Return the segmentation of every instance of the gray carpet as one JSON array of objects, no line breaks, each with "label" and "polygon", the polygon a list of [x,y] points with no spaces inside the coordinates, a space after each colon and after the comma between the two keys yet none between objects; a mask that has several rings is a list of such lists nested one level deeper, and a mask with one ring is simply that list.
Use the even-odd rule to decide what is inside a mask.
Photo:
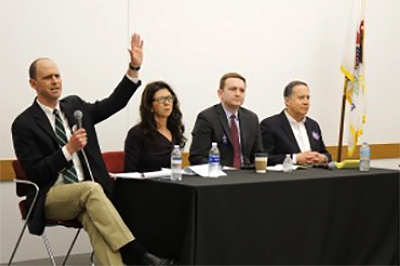
[{"label": "gray carpet", "polygon": [[[80,254],[70,255],[70,256],[66,264],[67,265],[78,265],[87,266],[91,265],[90,256],[92,255],[89,253],[85,254]],[[40,259],[25,261],[15,261],[11,264],[13,265],[18,265],[43,266],[52,265],[50,259],[48,258],[43,258],[45,259]],[[55,257],[55,261],[57,265],[61,265],[64,259],[63,255],[59,257]],[[1,265],[8,265],[6,264],[0,264]]]}]

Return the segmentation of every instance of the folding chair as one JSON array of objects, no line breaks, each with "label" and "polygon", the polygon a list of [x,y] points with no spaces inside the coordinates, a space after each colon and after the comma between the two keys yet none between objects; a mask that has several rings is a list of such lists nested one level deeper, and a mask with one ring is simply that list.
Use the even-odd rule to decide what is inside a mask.
[{"label": "folding chair", "polygon": [[108,172],[111,173],[122,173],[124,169],[124,162],[125,152],[123,151],[109,151],[107,152],[103,152],[102,155],[104,161]]},{"label": "folding chair", "polygon": [[[14,180],[16,183],[16,193],[18,197],[23,197],[19,203],[19,207],[23,222],[24,223],[20,234],[9,261],[8,265],[11,265],[13,259],[21,241],[23,235],[27,226],[27,222],[36,203],[37,197],[39,193],[39,187],[34,183],[28,180],[18,160],[12,161],[12,166],[16,175]],[[64,220],[54,220],[46,219],[46,226],[57,226],[59,225],[78,229],[73,240],[65,257],[62,266],[66,263],[78,236],[82,228],[81,223],[76,219],[66,221]],[[41,235],[51,261],[52,265],[56,265],[51,247],[45,232],[44,231],[42,235]],[[29,185],[35,187],[35,196],[32,204],[29,209],[26,201],[26,197]],[[91,261],[93,254],[92,252]]]}]

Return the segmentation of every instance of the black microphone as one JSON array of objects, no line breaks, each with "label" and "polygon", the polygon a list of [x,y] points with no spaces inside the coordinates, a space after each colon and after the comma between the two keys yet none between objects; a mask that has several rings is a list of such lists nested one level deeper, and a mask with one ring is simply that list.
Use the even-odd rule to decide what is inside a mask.
[{"label": "black microphone", "polygon": [[83,115],[81,111],[80,110],[76,110],[74,113],[74,118],[76,119],[77,123],[77,129],[82,128],[82,119]]}]

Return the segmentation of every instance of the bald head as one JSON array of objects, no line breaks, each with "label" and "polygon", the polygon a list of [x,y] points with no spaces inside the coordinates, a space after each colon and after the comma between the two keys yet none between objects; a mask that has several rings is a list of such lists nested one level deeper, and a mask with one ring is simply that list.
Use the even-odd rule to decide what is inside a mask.
[{"label": "bald head", "polygon": [[54,62],[49,58],[46,57],[42,57],[37,59],[32,62],[29,68],[29,78],[32,79],[36,79],[37,77],[37,66],[41,61],[45,61]]},{"label": "bald head", "polygon": [[62,80],[57,66],[51,59],[47,58],[39,58],[32,63],[29,70],[30,77],[29,82],[32,88],[36,90],[37,96],[38,101],[43,104],[52,108],[56,106],[59,98],[62,92]]}]

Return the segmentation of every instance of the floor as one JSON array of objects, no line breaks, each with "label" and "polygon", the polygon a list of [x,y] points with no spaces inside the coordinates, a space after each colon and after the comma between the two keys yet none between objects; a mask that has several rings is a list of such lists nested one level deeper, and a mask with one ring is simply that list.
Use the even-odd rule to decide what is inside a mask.
[{"label": "floor", "polygon": [[[67,262],[67,265],[85,265],[90,266],[91,264],[90,257],[91,253],[86,253],[88,254],[80,254],[70,255],[70,256]],[[50,260],[49,258],[45,258],[43,259],[31,260],[27,261],[23,261],[13,262],[12,265],[16,265],[43,266],[52,265]],[[55,261],[57,265],[62,265],[62,263],[64,259],[64,257],[60,256],[62,257],[55,257]],[[8,265],[6,264],[0,264],[1,265]]]}]

